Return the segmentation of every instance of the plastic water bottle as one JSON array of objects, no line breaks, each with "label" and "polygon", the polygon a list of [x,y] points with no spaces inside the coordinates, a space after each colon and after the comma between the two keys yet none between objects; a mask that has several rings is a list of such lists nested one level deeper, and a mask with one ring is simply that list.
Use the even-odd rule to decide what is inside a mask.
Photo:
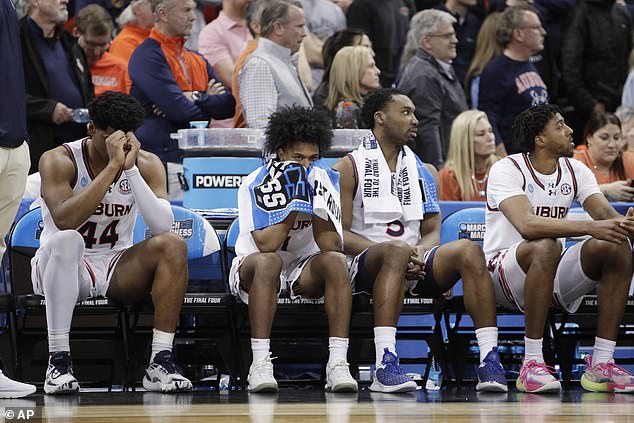
[{"label": "plastic water bottle", "polygon": [[442,370],[433,357],[430,366],[431,366],[425,388],[427,390],[440,390],[442,386],[443,380],[443,375]]},{"label": "plastic water bottle", "polygon": [[230,376],[226,374],[222,374],[220,378],[219,383],[219,393],[223,395],[225,395],[229,393],[230,387]]},{"label": "plastic water bottle", "polygon": [[86,108],[76,108],[72,110],[72,118],[74,122],[79,123],[87,123],[91,120],[88,109]]}]

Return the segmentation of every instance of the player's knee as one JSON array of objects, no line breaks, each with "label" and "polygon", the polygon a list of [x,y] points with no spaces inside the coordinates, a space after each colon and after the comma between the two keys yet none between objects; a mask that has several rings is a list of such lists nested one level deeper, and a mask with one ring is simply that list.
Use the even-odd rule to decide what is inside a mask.
[{"label": "player's knee", "polygon": [[485,269],[485,257],[482,248],[476,243],[469,240],[464,239],[456,241],[456,251],[458,251],[458,260],[463,263],[464,266],[469,268],[470,271],[481,269]]},{"label": "player's knee", "polygon": [[549,238],[539,239],[530,241],[532,249],[532,261],[533,263],[537,262],[543,265],[548,265],[557,266],[561,257],[562,247],[561,243],[557,239]]},{"label": "player's knee", "polygon": [[593,239],[587,242],[593,242],[593,248],[596,248],[596,252],[593,253],[593,256],[599,257],[613,265],[625,265],[632,262],[632,250],[630,244],[626,242],[618,244],[601,240]]},{"label": "player's knee", "polygon": [[150,239],[156,251],[161,258],[161,261],[165,261],[170,263],[175,266],[185,266],[187,261],[187,245],[185,240],[180,236],[170,232],[165,232]]},{"label": "player's knee", "polygon": [[387,266],[390,268],[405,268],[410,259],[411,251],[411,247],[406,243],[402,241],[391,241],[379,244],[380,250],[380,255],[382,262],[382,266]]},{"label": "player's knee", "polygon": [[83,257],[85,248],[83,238],[76,230],[64,230],[55,234],[51,237],[51,241],[49,245],[54,246],[51,250],[51,257],[55,259],[63,261],[69,264],[73,262],[79,263]]},{"label": "player's knee", "polygon": [[326,275],[326,280],[331,279],[340,279],[344,276],[347,277],[348,273],[348,268],[345,254],[334,251],[327,251],[320,254],[321,271]]},{"label": "player's knee", "polygon": [[278,280],[283,267],[283,263],[282,259],[278,254],[274,253],[259,253],[254,255],[250,258],[252,261],[252,265],[255,271],[255,274],[260,275],[270,274],[273,277],[265,279]]}]

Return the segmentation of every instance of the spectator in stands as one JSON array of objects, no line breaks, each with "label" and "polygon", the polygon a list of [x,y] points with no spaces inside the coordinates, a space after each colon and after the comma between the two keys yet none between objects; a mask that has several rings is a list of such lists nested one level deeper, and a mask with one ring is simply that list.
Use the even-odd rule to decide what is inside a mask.
[{"label": "spectator in stands", "polygon": [[110,15],[113,22],[131,2],[130,0],[75,0],[75,7],[74,9],[76,18],[80,11],[87,6],[91,4],[95,4],[100,6],[107,10]]},{"label": "spectator in stands", "polygon": [[474,322],[481,363],[477,370],[477,390],[504,392],[509,390],[497,350],[497,333],[494,288],[487,271],[482,250],[477,243],[464,239],[440,245],[441,218],[437,195],[437,172],[433,166],[421,162],[407,145],[414,138],[418,125],[413,102],[403,93],[395,89],[380,89],[367,96],[362,111],[365,120],[372,126],[372,134],[365,137],[359,148],[337,162],[334,167],[340,172],[341,206],[344,235],[344,252],[352,259],[350,273],[355,276],[354,282],[355,292],[364,292],[373,295],[376,372],[369,390],[383,392],[402,392],[416,389],[416,385],[399,366],[395,343],[396,327],[403,302],[404,292],[427,298],[440,298],[462,278],[464,290],[464,303]]},{"label": "spectator in stands", "polygon": [[350,7],[354,0],[331,0],[331,1],[339,6],[342,10],[344,14],[348,14],[347,13]]},{"label": "spectator in stands", "polygon": [[465,91],[468,100],[472,108],[478,109],[479,90],[480,76],[486,65],[495,57],[503,53],[503,48],[497,41],[497,22],[501,13],[493,12],[484,20],[477,38],[475,54],[467,72],[464,83]]},{"label": "spectator in stands", "polygon": [[468,110],[457,116],[452,125],[448,157],[445,167],[439,171],[440,181],[440,193],[439,200],[444,201],[485,201],[486,184],[491,166],[499,159],[495,154],[495,135],[485,113],[477,110]]},{"label": "spectator in stands", "polygon": [[627,10],[612,0],[585,0],[578,3],[571,20],[565,31],[562,49],[562,74],[566,87],[569,100],[582,121],[586,122],[592,113],[601,112],[614,112],[621,102],[621,95],[628,73],[628,57],[632,48],[632,22]]},{"label": "spectator in stands", "polygon": [[[204,27],[199,36],[199,51],[213,67],[220,80],[229,90],[233,90],[232,82],[235,62],[246,48],[247,44],[253,37],[247,27],[245,17],[247,8],[252,0],[223,0],[223,7],[217,18]],[[213,122],[211,127],[224,127],[229,128],[234,126],[234,120],[232,118]]]},{"label": "spectator in stands", "polygon": [[[581,379],[583,389],[598,392],[634,392],[634,376],[615,364],[613,357],[620,323],[625,310],[632,273],[632,253],[629,238],[634,236],[634,209],[630,209],[625,218],[612,208],[600,191],[592,174],[582,163],[568,159],[573,155],[572,129],[566,125],[556,106],[546,104],[533,107],[519,114],[513,126],[514,137],[523,152],[500,160],[491,169],[487,186],[486,228],[484,240],[484,249],[495,289],[498,306],[523,312],[525,325],[524,356],[516,385],[519,391],[534,393],[558,392],[562,388],[555,369],[546,365],[543,355],[543,337],[550,308],[554,306],[573,314],[582,303],[584,296],[597,290],[599,315],[593,352],[586,357],[586,369]],[[574,220],[565,218],[574,201],[578,201],[593,219],[589,220]],[[590,235],[587,239],[563,250],[563,237]]]},{"label": "spectator in stands", "polygon": [[623,151],[627,151],[634,152],[634,107],[630,107],[620,106],[615,113],[621,123],[622,132],[623,140],[624,140]]},{"label": "spectator in stands", "polygon": [[[121,305],[136,304],[151,294],[154,308],[154,324],[150,359],[143,377],[143,386],[147,391],[166,392],[190,391],[193,386],[175,363],[172,354],[173,340],[188,282],[187,263],[187,246],[183,238],[171,232],[174,216],[166,194],[164,168],[156,156],[141,149],[133,131],[144,121],[144,110],[137,100],[126,94],[108,91],[95,99],[89,107],[92,120],[89,125],[89,137],[64,144],[43,154],[41,164],[43,230],[39,247],[32,261],[34,270],[32,281],[34,293],[45,297],[49,355],[44,390],[49,395],[77,393],[81,387],[74,375],[70,350],[70,334],[72,317],[77,302],[92,297],[106,297]],[[142,216],[152,234],[151,238],[132,245],[135,222],[138,214]]]},{"label": "spectator in stands", "polygon": [[596,113],[591,116],[586,125],[583,136],[587,149],[576,149],[574,158],[584,163],[593,172],[601,191],[609,201],[634,201],[634,187],[629,187],[634,177],[634,152],[623,152],[624,143],[621,130],[621,122],[615,115],[608,113]]},{"label": "spectator in stands", "polygon": [[329,93],[324,105],[332,115],[334,128],[343,129],[356,129],[364,127],[361,121],[361,109],[363,102],[363,97],[372,91],[380,88],[379,70],[376,66],[371,50],[366,47],[358,46],[344,47],[335,55],[330,72]]},{"label": "spectator in stands", "polygon": [[535,10],[529,6],[523,7],[516,6],[506,8],[499,17],[497,31],[497,41],[504,49],[503,54],[497,56],[486,65],[480,77],[478,105],[480,109],[486,112],[494,130],[497,142],[503,142],[507,152],[512,153],[517,151],[512,144],[512,126],[514,118],[522,111],[537,104],[548,103],[549,99],[547,88],[545,84],[534,66],[530,61],[530,57],[543,49],[544,38],[546,33]]},{"label": "spectator in stands", "polygon": [[134,51],[129,64],[129,72],[132,83],[131,94],[140,100],[146,111],[146,119],[136,134],[145,149],[157,155],[167,165],[169,190],[172,198],[179,195],[178,173],[181,172],[182,166],[177,144],[170,138],[170,134],[182,128],[188,128],[190,121],[228,118],[234,113],[235,103],[230,93],[225,91],[210,65],[201,55],[184,49],[184,38],[189,35],[194,18],[193,10],[196,3],[192,0],[152,0],[152,9],[155,20],[155,24],[148,38]]},{"label": "spectator in stands", "polygon": [[27,99],[27,123],[29,136],[31,140],[30,148],[31,166],[29,173],[37,172],[39,159],[43,152],[55,147],[66,141],[80,138],[86,136],[86,122],[73,122],[73,109],[85,108],[94,95],[88,64],[81,48],[75,44],[72,36],[60,27],[68,20],[67,0],[42,0],[31,3],[28,16],[20,19],[20,31]]},{"label": "spectator in stands", "polygon": [[453,25],[455,18],[446,12],[432,9],[419,12],[412,19],[410,30],[413,39],[418,40],[418,50],[406,66],[398,84],[399,89],[403,91],[414,101],[419,127],[416,138],[415,151],[424,162],[430,163],[437,167],[442,167],[446,159],[452,122],[457,115],[468,108],[461,82],[457,79],[451,63],[456,55],[457,38]]},{"label": "spectator in stands", "polygon": [[324,64],[324,71],[323,78],[313,94],[313,101],[315,105],[320,105],[324,104],[329,90],[329,82],[330,72],[333,60],[337,52],[344,47],[349,46],[363,46],[372,50],[373,58],[375,54],[372,48],[372,44],[369,38],[363,31],[351,28],[336,32],[324,42],[322,53],[322,60]]},{"label": "spectator in stands", "polygon": [[301,0],[305,14],[307,34],[304,45],[309,63],[311,68],[312,80],[311,88],[316,88],[323,79],[325,65],[322,54],[324,42],[337,31],[345,30],[347,25],[346,21],[346,17],[340,7],[335,3],[330,0]]},{"label": "spectator in stands", "polygon": [[[30,164],[26,116],[26,100],[17,15],[11,0],[0,0],[0,63],[9,64],[3,71],[3,75],[0,79],[0,97],[5,105],[0,110],[0,161],[2,165],[0,169],[0,244],[0,261],[6,252],[5,236],[9,231],[13,222],[25,189],[26,181]],[[20,398],[34,393],[36,388],[32,385],[14,381],[2,373],[2,363],[0,363],[0,398]]]},{"label": "spectator in stands", "polygon": [[383,87],[391,87],[398,73],[400,60],[407,37],[410,16],[413,12],[407,5],[404,0],[354,0],[347,12],[348,27],[361,29],[367,34],[372,42],[376,57],[377,66],[381,71],[381,83]]},{"label": "spectator in stands", "polygon": [[624,86],[621,99],[621,106],[630,107],[630,108],[634,107],[634,50],[631,50],[629,57],[629,73]]},{"label": "spectator in stands", "polygon": [[112,32],[114,28],[110,14],[102,7],[96,4],[92,4],[85,7],[76,15],[76,25],[73,34],[77,39],[78,44],[84,51],[89,67],[96,97],[106,91],[115,91],[129,93],[131,84],[128,74],[127,63],[107,51],[112,37]]},{"label": "spectator in stands", "polygon": [[239,94],[247,127],[265,129],[270,115],[280,107],[294,104],[312,108],[312,99],[308,90],[301,79],[296,66],[291,56],[298,52],[305,35],[304,16],[300,1],[290,1],[274,0],[267,3],[262,11],[260,23],[262,36],[258,39],[258,46],[248,58],[238,76]]},{"label": "spectator in stands", "polygon": [[[477,4],[477,0],[446,0],[435,8],[449,13],[455,18],[454,27],[458,41],[456,48],[456,56],[452,63],[459,82],[463,84],[465,80],[468,68],[471,63],[475,53],[476,41],[482,22],[479,16],[469,10]],[[464,90],[468,90],[467,85]]]},{"label": "spectator in stands", "polygon": [[[330,120],[325,113],[300,106],[283,106],[271,115],[266,130],[265,152],[278,156],[247,176],[239,188],[238,199],[240,231],[235,247],[237,257],[233,261],[229,274],[229,285],[232,293],[248,304],[253,360],[249,369],[248,384],[250,392],[269,392],[279,390],[274,376],[270,350],[270,335],[277,304],[278,293],[285,288],[293,299],[323,297],[329,324],[329,358],[326,368],[326,388],[333,391],[358,391],[357,383],[350,374],[347,359],[352,294],[346,259],[342,252],[341,217],[338,192],[330,177],[335,173],[313,165],[320,155],[329,148],[332,136]],[[318,198],[329,203],[336,211],[317,217]],[[324,190],[308,190],[307,185],[318,181]]]},{"label": "spectator in stands", "polygon": [[149,35],[150,31],[154,24],[150,0],[132,0],[129,5],[121,14],[117,20],[119,27],[123,28],[112,41],[109,51],[112,54],[122,59],[128,64],[133,52]]}]

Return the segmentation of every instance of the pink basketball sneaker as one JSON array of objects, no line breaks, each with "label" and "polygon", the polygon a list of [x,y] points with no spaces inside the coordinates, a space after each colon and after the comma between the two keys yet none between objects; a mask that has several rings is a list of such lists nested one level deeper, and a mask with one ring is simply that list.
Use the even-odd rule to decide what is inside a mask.
[{"label": "pink basketball sneaker", "polygon": [[553,374],[556,372],[554,368],[543,363],[539,363],[535,360],[531,360],[527,362],[525,359],[520,370],[520,374],[516,381],[516,386],[519,391],[531,393],[557,392],[561,390],[561,383]]},{"label": "pink basketball sneaker", "polygon": [[634,375],[626,370],[617,365],[612,361],[600,363],[592,367],[592,355],[587,355],[585,359],[587,365],[586,370],[581,379],[581,386],[588,391],[603,392],[630,393],[634,393]]}]

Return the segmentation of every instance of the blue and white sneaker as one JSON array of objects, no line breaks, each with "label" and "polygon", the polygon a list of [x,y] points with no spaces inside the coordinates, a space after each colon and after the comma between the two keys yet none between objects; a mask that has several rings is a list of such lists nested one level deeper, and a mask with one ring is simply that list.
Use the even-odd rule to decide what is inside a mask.
[{"label": "blue and white sneaker", "polygon": [[508,388],[504,369],[501,364],[499,355],[496,347],[494,347],[486,356],[477,369],[478,383],[476,387],[476,391],[497,392],[508,392]]},{"label": "blue and white sneaker", "polygon": [[397,356],[385,348],[383,357],[380,366],[376,369],[372,383],[369,388],[371,391],[388,393],[407,392],[416,390],[417,386],[416,382],[409,378],[399,366]]},{"label": "blue and white sneaker", "polygon": [[73,373],[72,359],[69,352],[63,351],[65,352],[56,352],[50,356],[44,386],[45,393],[49,395],[70,394],[78,392],[80,388],[79,384]]},{"label": "blue and white sneaker", "polygon": [[157,353],[152,361],[145,370],[145,375],[143,378],[143,387],[148,391],[163,392],[165,393],[189,391],[193,389],[191,381],[182,375],[182,371],[173,360],[171,351],[164,350]]}]

